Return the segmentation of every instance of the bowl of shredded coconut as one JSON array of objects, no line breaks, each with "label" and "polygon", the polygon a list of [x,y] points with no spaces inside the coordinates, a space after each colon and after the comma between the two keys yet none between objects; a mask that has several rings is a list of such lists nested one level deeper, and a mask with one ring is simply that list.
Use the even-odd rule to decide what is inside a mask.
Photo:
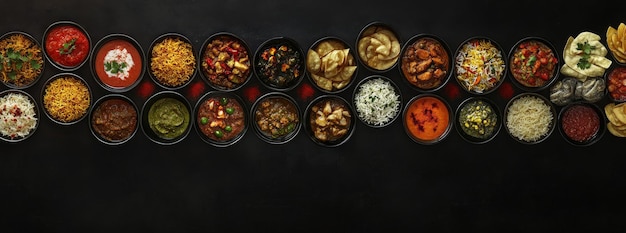
[{"label": "bowl of shredded coconut", "polygon": [[391,80],[387,77],[379,75],[372,75],[361,80],[357,85],[353,94],[353,101],[354,107],[357,117],[361,122],[370,127],[379,128],[385,127],[395,121],[401,111],[402,105],[402,99],[399,87]]},{"label": "bowl of shredded coconut", "polygon": [[15,89],[11,89],[0,92],[0,138],[4,141],[13,143],[22,141],[30,137],[36,130],[39,124],[39,111],[36,103],[31,95],[24,91]]}]

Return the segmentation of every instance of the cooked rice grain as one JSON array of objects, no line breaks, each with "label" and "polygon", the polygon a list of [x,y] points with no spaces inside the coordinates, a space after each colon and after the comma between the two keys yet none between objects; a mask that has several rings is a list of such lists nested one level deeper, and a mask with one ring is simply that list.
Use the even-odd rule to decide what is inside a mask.
[{"label": "cooked rice grain", "polygon": [[84,83],[78,78],[69,76],[65,77],[61,77],[52,81],[46,86],[43,101],[45,108],[51,117],[61,122],[71,122],[79,119],[86,114],[91,102],[89,90],[85,83]]},{"label": "cooked rice grain", "polygon": [[172,87],[180,86],[186,83],[192,76],[195,69],[195,57],[193,53],[191,44],[188,43],[178,38],[167,38],[162,41],[154,45],[151,55],[152,55],[150,68],[152,73],[157,80],[164,85]]}]

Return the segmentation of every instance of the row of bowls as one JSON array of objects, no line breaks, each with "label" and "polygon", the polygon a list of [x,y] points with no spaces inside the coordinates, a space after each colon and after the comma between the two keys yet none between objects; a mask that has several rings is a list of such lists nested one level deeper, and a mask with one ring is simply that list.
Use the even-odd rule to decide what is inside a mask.
[{"label": "row of bowls", "polygon": [[[377,22],[370,23],[361,30],[356,43],[356,50],[352,50],[346,42],[336,37],[324,37],[315,42],[305,53],[295,40],[285,37],[271,38],[260,45],[253,58],[249,58],[250,50],[244,40],[231,33],[221,32],[214,34],[205,41],[200,52],[196,52],[188,38],[178,33],[165,33],[154,40],[145,56],[141,45],[130,36],[123,34],[110,34],[99,40],[90,51],[91,39],[85,29],[75,22],[62,21],[51,24],[44,34],[45,56],[52,65],[63,71],[74,71],[89,61],[94,78],[104,89],[118,93],[125,92],[137,86],[146,69],[154,82],[165,89],[174,90],[184,87],[198,72],[213,89],[224,91],[235,91],[250,80],[253,73],[269,89],[277,91],[288,91],[298,85],[305,75],[321,91],[328,94],[335,94],[344,90],[354,82],[358,70],[357,59],[365,68],[378,73],[386,72],[397,66],[408,85],[422,92],[434,92],[444,86],[452,76],[464,78],[455,78],[461,87],[471,94],[486,95],[497,89],[509,72],[512,77],[513,83],[526,92],[538,92],[550,86],[559,76],[558,68],[562,63],[556,48],[548,41],[539,37],[524,37],[512,47],[508,56],[498,43],[486,37],[470,37],[458,47],[454,57],[446,42],[435,35],[423,34],[415,35],[402,45],[395,33],[388,25]],[[520,47],[528,43],[542,44],[552,57],[550,67],[546,66],[543,77],[522,81],[517,72],[515,59]],[[114,41],[127,42],[122,47],[138,55],[139,59],[133,59],[136,66],[124,82],[111,83],[104,69],[117,69],[104,64],[106,53],[101,51],[102,47],[115,48]],[[190,58],[184,59],[189,70],[178,80],[167,80],[167,72],[181,72],[180,59],[175,69],[156,65],[151,62],[161,51],[168,52],[167,47],[155,51],[155,46],[166,42],[181,49],[188,49]],[[57,43],[60,49],[49,49],[51,41],[62,40],[64,34],[57,34],[57,28],[71,28],[84,37],[71,43]],[[87,49],[69,65],[58,61],[59,53],[77,53],[81,49]],[[34,84],[36,79],[31,82],[19,85],[9,82],[4,82],[9,88],[22,89]],[[9,32],[0,38],[4,39],[16,33],[23,34],[37,44],[37,40],[23,32]],[[479,61],[471,54],[493,56],[487,60]],[[496,67],[496,75],[484,72],[481,77],[478,73]]]},{"label": "row of bowls", "polygon": [[[573,145],[582,146],[590,145],[598,141],[606,130],[606,121],[601,110],[594,104],[582,101],[571,103],[562,108],[558,114],[554,105],[543,95],[531,92],[525,92],[511,98],[502,113],[494,102],[485,96],[472,96],[461,102],[454,112],[446,100],[433,93],[423,93],[413,97],[403,106],[399,88],[391,79],[380,75],[372,75],[359,82],[359,87],[374,80],[387,81],[398,95],[397,106],[384,121],[377,124],[364,120],[364,111],[359,109],[356,98],[360,88],[356,89],[350,102],[337,95],[325,94],[317,97],[307,105],[306,111],[302,112],[294,99],[286,93],[274,91],[264,94],[254,102],[250,110],[242,99],[233,92],[211,91],[204,94],[193,107],[182,94],[172,90],[164,90],[148,98],[141,109],[129,98],[120,93],[110,93],[87,105],[83,113],[69,121],[61,120],[47,109],[47,104],[43,104],[44,114],[52,121],[62,125],[72,125],[87,117],[92,135],[101,142],[108,145],[119,145],[129,141],[139,129],[153,142],[163,145],[171,145],[182,141],[193,128],[203,141],[218,147],[227,147],[239,141],[251,126],[260,139],[271,144],[283,144],[288,142],[304,128],[312,141],[319,145],[329,147],[339,146],[349,140],[355,129],[357,117],[364,125],[376,128],[388,126],[401,116],[403,126],[408,137],[416,143],[430,145],[443,141],[454,128],[465,141],[474,144],[483,144],[492,140],[503,127],[515,141],[524,144],[537,144],[548,138],[557,126],[566,140]],[[568,123],[581,121],[564,119],[569,109],[582,107],[590,109],[596,123],[586,136],[570,136]],[[544,115],[531,118],[533,112],[539,111],[536,106],[528,105],[515,115],[511,115],[513,103],[524,97],[532,97],[544,106]],[[521,136],[513,122],[538,125],[538,119],[544,119],[544,129],[534,137]],[[90,88],[83,78],[71,73],[61,73],[48,80],[42,91],[42,103],[46,102],[46,87],[54,80],[71,77],[83,83],[91,95]],[[10,93],[20,93],[29,98],[33,104],[38,126],[41,119],[37,102],[26,92],[17,88],[0,92],[0,99]],[[36,131],[36,126],[27,135],[19,137],[2,136],[3,141],[20,142],[30,137]],[[117,104],[109,104],[105,111],[99,111],[107,100],[117,100]],[[176,101],[179,106],[162,103],[162,99],[169,99],[169,104]],[[99,112],[107,115],[95,117]],[[110,123],[113,128],[105,128]],[[70,98],[69,103],[76,102]]]}]

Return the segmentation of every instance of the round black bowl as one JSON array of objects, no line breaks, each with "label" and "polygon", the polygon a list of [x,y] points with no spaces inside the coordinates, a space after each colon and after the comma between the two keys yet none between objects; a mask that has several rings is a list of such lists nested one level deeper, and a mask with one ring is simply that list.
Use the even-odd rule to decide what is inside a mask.
[{"label": "round black bowl", "polygon": [[[550,41],[540,37],[525,37],[517,42],[511,49],[508,56],[508,72],[512,78],[512,82],[519,88],[527,92],[539,92],[549,87],[559,76],[562,63],[558,51]],[[522,71],[532,70],[535,64],[541,64],[537,70],[538,74],[526,78]],[[540,58],[537,56],[545,56]]]},{"label": "round black bowl", "polygon": [[[197,102],[195,106],[192,119],[194,121],[194,128],[201,139],[208,144],[218,147],[227,147],[233,145],[242,139],[248,129],[248,109],[241,97],[231,92],[219,91],[211,91],[203,95]],[[210,110],[199,111],[206,106]],[[206,132],[202,130],[206,128]],[[232,111],[228,109],[229,107]]]},{"label": "round black bowl", "polygon": [[[198,69],[201,76],[206,83],[213,88],[220,91],[234,91],[239,89],[245,85],[251,79],[253,72],[253,60],[251,51],[246,42],[235,34],[228,32],[218,32],[206,39],[201,48],[198,55]],[[229,56],[223,57],[224,61],[220,62],[225,64],[232,63],[232,67],[228,66],[228,69],[216,66],[218,61],[215,60],[221,56],[210,53],[214,45],[221,47],[223,43],[230,44],[224,48],[224,54]],[[238,74],[232,74],[233,70],[237,70]],[[212,76],[209,72],[214,73]],[[209,65],[208,61],[212,62]],[[232,78],[227,78],[232,75]]]},{"label": "round black bowl", "polygon": [[559,131],[565,140],[569,143],[576,146],[590,146],[597,142],[602,138],[606,131],[607,124],[603,109],[600,109],[597,105],[586,102],[579,101],[568,104],[560,110],[558,117],[558,125]]},{"label": "round black bowl", "polygon": [[[124,144],[133,138],[138,130],[139,126],[139,117],[140,113],[136,104],[128,97],[124,95],[116,93],[112,93],[100,97],[94,104],[89,114],[89,127],[92,134],[97,140],[106,145],[110,145],[112,146]],[[116,136],[106,136],[98,132],[95,125],[98,120],[94,119],[96,112],[102,107],[104,103],[110,104],[115,103],[114,107],[107,107],[106,109],[113,112],[108,112],[112,114],[105,118],[108,123],[128,125],[129,126],[133,126],[130,132],[122,136],[114,135]],[[128,122],[126,118],[120,119],[116,117],[126,116],[130,118]],[[116,129],[119,135],[120,125],[116,125]],[[128,113],[120,112],[125,109],[130,110]],[[127,106],[121,106],[120,104],[123,104]],[[101,111],[105,111],[103,108]]]},{"label": "round black bowl", "polygon": [[[255,132],[260,139],[271,144],[284,144],[290,141],[299,133],[302,123],[302,116],[301,111],[296,101],[290,96],[282,92],[270,92],[263,95],[255,101],[251,109],[250,116],[251,123],[253,126]],[[276,136],[272,132],[272,128],[277,125],[274,125],[266,127],[259,125],[259,123],[267,122],[263,116],[263,112],[264,107],[276,106],[281,108],[280,112],[285,112],[284,108],[287,108],[290,114],[298,120],[292,120],[290,126],[284,126],[285,122],[281,122],[279,129],[276,129]],[[268,108],[267,113],[275,113],[277,110],[269,110]],[[258,110],[260,114],[256,115]],[[269,106],[264,106],[266,104]]]},{"label": "round black bowl", "polygon": [[[446,85],[452,75],[454,58],[448,45],[444,40],[437,36],[430,34],[418,34],[409,39],[403,46],[398,66],[400,73],[408,85],[421,92],[433,92],[437,91]],[[424,71],[418,73],[410,71],[419,69]],[[422,53],[425,51],[429,53]]]},{"label": "round black bowl", "polygon": [[[310,82],[320,91],[329,94],[337,94],[350,87],[356,78],[358,69],[357,58],[355,53],[345,41],[335,36],[328,36],[319,39],[313,43],[307,52],[306,61],[306,68]],[[336,67],[334,73],[332,70],[324,67]],[[340,50],[348,49],[347,55]],[[337,61],[342,59],[342,62]],[[324,66],[321,64],[328,64]]]},{"label": "round black bowl", "polygon": [[[364,124],[373,128],[380,128],[388,126],[396,120],[400,114],[402,110],[403,99],[401,93],[400,88],[396,85],[394,81],[387,77],[380,75],[371,75],[359,81],[354,90],[352,97],[352,104],[355,111],[356,118],[357,118]],[[391,95],[397,95],[397,106],[394,113],[382,120],[367,120],[366,118],[385,116],[379,111],[373,111],[366,106],[365,103],[357,104],[357,98],[364,97],[364,101],[370,103],[375,101],[380,104],[387,105],[394,103]],[[377,91],[385,90],[383,91],[391,91],[388,93],[378,93],[372,92],[378,88],[381,88]],[[384,86],[377,86],[379,85],[386,85]]]},{"label": "round black bowl", "polygon": [[[286,92],[296,87],[305,77],[305,55],[299,44],[293,39],[286,37],[274,37],[263,42],[256,51],[254,57],[253,69],[255,74],[261,83],[270,90]],[[284,53],[280,57],[272,55],[272,53]],[[282,51],[280,47],[287,48],[287,51]]]},{"label": "round black bowl", "polygon": [[[193,127],[192,107],[187,99],[181,94],[177,92],[169,90],[165,90],[157,93],[148,98],[142,107],[140,125],[143,132],[150,140],[159,145],[173,145],[185,139]],[[167,111],[168,115],[178,117],[186,117],[187,123],[183,119],[183,123],[177,125],[183,125],[182,132],[173,134],[175,135],[167,135],[172,129],[167,129],[163,134],[157,134],[150,123],[150,110],[158,100],[171,99],[171,103],[176,103],[176,106],[182,106],[182,108],[175,107],[173,108],[168,108],[173,111]],[[160,128],[167,127],[168,126],[164,126]]]},{"label": "round black bowl", "polygon": [[[378,73],[383,73],[392,69],[396,66],[401,55],[402,43],[398,34],[390,25],[382,22],[374,21],[364,26],[359,33],[355,43],[358,59],[364,67],[373,72]],[[367,50],[377,50],[374,48],[367,49],[372,46],[380,47],[379,43],[387,48],[388,54],[380,53],[367,55]],[[376,41],[374,45],[372,45],[372,41]],[[379,55],[384,59],[378,59]]]},{"label": "round black bowl", "polygon": [[[15,143],[23,141],[31,137],[36,131],[40,123],[40,117],[39,108],[34,98],[25,91],[16,89],[8,89],[0,92],[0,109],[6,109],[6,111],[0,111],[0,122],[5,122],[0,127],[0,140],[11,143]],[[13,114],[11,110],[16,106],[15,103],[24,100],[28,101],[24,106],[17,106],[20,111],[19,115]],[[22,129],[27,129],[27,132],[23,132]],[[34,119],[36,122],[27,121]]]},{"label": "round black bowl", "polygon": [[[57,21],[48,26],[44,33],[43,41],[46,58],[53,66],[62,71],[75,71],[81,67],[88,61],[91,54],[92,40],[86,29],[74,21]],[[85,57],[77,61],[70,62],[70,64],[55,60],[51,55],[51,53],[68,53],[68,52],[74,56],[77,55]],[[49,45],[50,40],[55,36],[50,34],[53,33],[58,33],[63,35],[64,43],[56,46]],[[79,33],[83,36],[79,38],[75,37],[68,37],[68,29],[70,33]],[[84,50],[82,53],[76,54],[74,50]]]},{"label": "round black bowl", "polygon": [[[41,95],[43,109],[46,116],[52,121],[60,125],[72,125],[81,121],[89,115],[90,108],[93,106],[93,93],[90,86],[85,79],[78,75],[73,73],[59,73],[46,80],[42,88]],[[63,102],[55,104],[62,104],[62,109],[66,109],[83,112],[78,116],[69,116],[68,119],[63,119],[65,114],[57,113],[61,115],[53,116],[58,114],[52,114],[48,108],[47,103],[53,100],[60,100]],[[62,94],[80,88],[75,86],[78,82],[88,90],[88,96],[84,96],[84,98],[88,98],[88,106],[82,110],[78,104],[85,101],[85,100],[78,97],[67,97]],[[52,82],[53,82],[62,78],[78,81],[71,85],[63,84],[58,84],[61,89],[57,95],[47,99],[47,90]]]},{"label": "round black bowl", "polygon": [[[151,44],[147,54],[146,55],[148,59],[147,69],[152,81],[161,87],[168,90],[175,90],[183,88],[189,84],[194,78],[197,72],[196,64],[197,60],[195,56],[196,53],[193,47],[191,40],[179,33],[170,32],[161,35],[154,40]],[[155,67],[157,58],[168,63],[172,63],[178,66],[185,66],[192,71],[186,70],[189,74],[186,76],[178,75],[172,80],[168,80],[168,77],[160,77],[155,73],[155,69],[152,68],[154,63]],[[179,53],[179,59],[184,61],[180,61],[174,60],[171,56],[167,56],[167,54],[161,54],[166,58],[154,56],[158,55],[154,50],[156,46],[164,42],[165,40],[172,41],[178,44],[178,47],[170,48],[166,48],[168,52],[175,54]]]},{"label": "round black bowl", "polygon": [[[557,122],[557,113],[553,104],[544,96],[533,92],[526,92],[515,96],[509,100],[504,110],[503,121],[504,127],[511,138],[520,143],[530,145],[541,143],[550,137],[556,126]],[[522,135],[523,132],[519,132],[519,129],[527,129],[533,126],[543,126],[547,127],[533,130],[527,130],[533,135]],[[525,109],[518,109],[519,105],[517,104],[526,104],[533,108]],[[528,125],[516,125],[520,128],[514,128],[515,122],[528,123]],[[516,102],[522,98],[530,102],[526,103]],[[520,114],[513,116],[508,114],[514,114],[512,113]],[[532,113],[539,113],[536,115],[528,115]],[[537,122],[541,120],[546,120],[547,122]],[[539,114],[543,111],[546,111],[542,114]]]},{"label": "round black bowl", "polygon": [[[23,68],[19,70],[12,70],[6,73],[6,69],[1,69],[0,74],[0,81],[7,87],[11,89],[25,89],[30,87],[37,83],[42,76],[45,68],[44,49],[38,41],[28,33],[21,31],[12,31],[6,33],[0,37],[0,50],[5,56],[0,63],[3,67],[6,66],[21,63]],[[20,57],[14,58],[9,58],[8,49],[12,50],[14,55]],[[14,44],[23,44],[29,46],[26,48],[17,48]],[[28,42],[15,43],[11,40],[19,39],[17,38],[25,40]],[[32,73],[28,73],[25,78],[24,68],[32,69]],[[11,42],[11,46],[4,45],[6,41]],[[29,53],[34,55],[28,55]],[[24,62],[28,62],[25,65]]]},{"label": "round black bowl", "polygon": [[[502,124],[502,118],[501,113],[497,105],[491,99],[481,96],[476,96],[474,97],[470,97],[459,104],[455,114],[455,126],[458,133],[464,140],[473,144],[484,144],[494,139],[500,131]],[[478,130],[480,134],[476,135],[467,131]],[[473,128],[475,126],[478,128]]]},{"label": "round black bowl", "polygon": [[[406,133],[410,139],[417,143],[424,145],[431,145],[436,144],[444,140],[449,134],[454,124],[454,113],[446,100],[439,96],[432,93],[424,93],[413,97],[406,104],[403,111],[403,126]],[[443,125],[438,122],[443,121],[445,126],[444,130],[439,132],[436,136],[430,135],[423,135],[424,132],[431,130],[440,131],[437,129]],[[444,111],[443,115],[435,114]],[[414,106],[418,109],[413,109]]]},{"label": "round black bowl", "polygon": [[[147,66],[147,62],[145,58],[144,52],[138,41],[126,34],[109,34],[98,41],[94,47],[90,59],[90,66],[94,80],[103,88],[108,91],[118,93],[126,92],[134,88],[140,83],[144,75]],[[131,55],[135,54],[132,58],[134,65],[131,69],[133,74],[126,78],[121,83],[122,79],[114,76],[110,78],[106,73],[107,66],[105,65],[104,61],[107,51],[111,51],[113,49],[126,49],[126,51],[131,51]],[[116,70],[116,67],[109,67],[110,70]],[[113,43],[119,43],[119,46]]]},{"label": "round black bowl", "polygon": [[[353,135],[356,123],[355,115],[350,104],[343,98],[337,95],[328,94],[319,96],[309,103],[303,117],[305,130],[312,141],[318,145],[326,147],[336,147],[341,145],[348,141],[351,137]],[[334,112],[339,110],[343,108],[342,113],[335,114]],[[330,108],[330,112],[325,110],[327,103]],[[341,132],[334,135],[333,132]],[[348,114],[343,114],[343,112],[347,112]]]},{"label": "round black bowl", "polygon": [[[454,77],[460,87],[468,93],[476,95],[486,95],[497,90],[504,81],[507,75],[507,58],[506,53],[497,42],[487,37],[481,36],[475,36],[467,39],[460,44],[456,51],[454,56],[455,60],[454,66]],[[483,64],[486,63],[496,63],[492,65],[503,65],[500,75],[496,75],[489,77],[483,77],[480,73],[481,68],[474,64]],[[464,64],[468,57],[464,56],[470,51],[478,51],[485,55],[491,55],[491,58],[486,58],[482,55],[480,60],[477,59],[470,63],[474,65]],[[498,51],[493,51],[494,53],[485,52],[480,52],[490,48],[494,48]],[[492,47],[484,48],[476,48],[476,46],[484,45],[488,46],[489,43]]]}]

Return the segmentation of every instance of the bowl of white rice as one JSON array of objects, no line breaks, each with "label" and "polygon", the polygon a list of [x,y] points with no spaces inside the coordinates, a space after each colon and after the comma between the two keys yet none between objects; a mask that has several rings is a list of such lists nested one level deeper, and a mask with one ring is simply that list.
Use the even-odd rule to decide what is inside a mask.
[{"label": "bowl of white rice", "polygon": [[4,141],[12,143],[23,141],[32,136],[38,127],[39,123],[39,109],[33,97],[25,91],[14,89],[11,89],[0,92],[0,138]]},{"label": "bowl of white rice", "polygon": [[402,104],[402,98],[399,87],[391,80],[387,77],[379,75],[373,75],[365,78],[359,82],[354,90],[353,97],[353,101],[354,109],[358,119],[365,125],[375,128],[381,128],[389,125],[395,121],[401,112]]},{"label": "bowl of white rice", "polygon": [[528,92],[519,94],[511,99],[506,105],[503,117],[503,123],[508,134],[516,141],[523,144],[537,144],[544,141],[551,135],[555,128],[558,117],[554,105],[545,97],[537,93]]}]

